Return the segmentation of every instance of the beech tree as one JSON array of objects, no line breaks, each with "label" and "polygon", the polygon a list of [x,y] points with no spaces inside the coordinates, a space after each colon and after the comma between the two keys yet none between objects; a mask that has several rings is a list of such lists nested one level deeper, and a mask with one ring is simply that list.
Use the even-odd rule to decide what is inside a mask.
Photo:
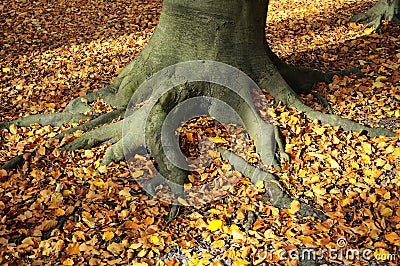
[{"label": "beech tree", "polygon": [[366,27],[372,27],[379,32],[382,24],[382,20],[386,20],[398,22],[400,21],[400,0],[380,0],[370,9],[364,13],[360,13],[356,14],[350,18],[350,21],[357,22],[363,22],[367,23]]},{"label": "beech tree", "polygon": [[[111,142],[103,161],[104,165],[122,160],[128,151],[133,153],[146,140],[132,138],[132,134],[143,129],[150,153],[157,163],[158,170],[163,177],[171,182],[172,190],[177,196],[183,194],[182,185],[187,177],[187,170],[181,168],[172,163],[169,156],[174,156],[165,151],[163,142],[173,141],[173,129],[167,140],[163,140],[161,132],[164,121],[174,107],[192,97],[205,96],[225,102],[237,112],[250,136],[253,140],[263,162],[270,162],[278,167],[279,163],[274,156],[276,139],[281,151],[285,150],[279,138],[279,129],[263,120],[251,111],[256,109],[251,91],[252,84],[248,80],[238,82],[245,85],[240,93],[225,89],[223,85],[204,82],[190,82],[176,86],[167,92],[162,91],[162,87],[148,86],[146,90],[138,91],[139,87],[159,71],[168,68],[167,74],[161,77],[167,83],[179,75],[182,62],[196,62],[194,71],[210,76],[221,76],[210,62],[220,62],[245,72],[261,88],[266,89],[275,100],[303,112],[309,119],[316,120],[351,131],[363,131],[370,136],[388,135],[393,136],[393,132],[384,128],[371,128],[333,114],[324,114],[305,105],[297,94],[312,92],[312,85],[318,82],[330,82],[334,75],[358,73],[355,68],[326,74],[317,70],[289,65],[279,59],[268,46],[265,33],[266,20],[269,1],[261,0],[227,0],[211,1],[201,0],[187,1],[165,0],[158,26],[148,44],[134,60],[126,66],[114,81],[104,88],[73,100],[68,105],[63,112],[29,116],[10,122],[2,123],[0,127],[4,128],[14,124],[18,126],[28,126],[33,123],[58,126],[86,119],[91,121],[64,132],[58,138],[79,129],[87,132],[62,148],[66,150],[87,149],[105,142]],[[267,197],[276,207],[289,207],[292,200],[288,195],[277,183],[274,176],[251,166],[227,150],[219,149],[224,158],[230,158],[233,165],[246,176],[253,176],[253,180],[263,180],[268,191]],[[89,104],[99,98],[117,108],[112,112],[99,116],[94,113]],[[224,115],[224,110],[218,107],[218,102],[204,100],[205,109],[212,116]],[[323,214],[301,203],[300,213],[324,218]],[[16,157],[3,167],[13,166],[23,157]],[[125,114],[124,120],[109,124],[113,119]],[[398,8],[398,1],[381,0],[377,5],[375,10],[384,2],[396,3]],[[173,217],[176,213],[176,207],[170,212]],[[370,11],[369,17],[373,17],[376,11]],[[392,4],[388,9],[398,10]],[[139,104],[141,108],[131,108]]]}]

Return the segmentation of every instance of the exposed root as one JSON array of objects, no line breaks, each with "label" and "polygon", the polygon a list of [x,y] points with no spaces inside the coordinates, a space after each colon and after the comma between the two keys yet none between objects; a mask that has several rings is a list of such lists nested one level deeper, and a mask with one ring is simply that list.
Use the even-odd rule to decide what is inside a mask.
[{"label": "exposed root", "polygon": [[[289,209],[290,205],[293,200],[284,190],[280,185],[276,178],[273,174],[265,172],[255,167],[250,165],[243,159],[230,151],[218,148],[222,158],[229,161],[235,168],[237,170],[250,179],[252,183],[256,183],[263,180],[266,191],[265,195],[268,201],[274,206],[278,208],[284,208]],[[322,220],[326,220],[327,218],[323,212],[313,208],[303,203],[302,202],[299,212],[301,215],[312,216]]]},{"label": "exposed root", "polygon": [[364,77],[364,75],[359,69],[355,68],[351,68],[339,71],[328,72],[326,73],[319,70],[301,66],[296,66],[288,64],[283,61],[272,51],[268,45],[265,48],[268,57],[270,58],[280,74],[286,82],[296,93],[301,94],[307,94],[312,93],[312,89],[314,85],[320,82],[331,83],[335,75],[344,76],[348,76],[354,74],[359,77]]},{"label": "exposed root", "polygon": [[125,109],[118,109],[111,112],[107,113],[106,113],[97,118],[90,121],[86,123],[72,128],[63,132],[56,136],[55,135],[55,139],[62,139],[65,135],[70,134],[78,130],[81,130],[87,132],[91,130],[96,127],[109,123],[114,119],[120,116],[124,113]]},{"label": "exposed root", "polygon": [[275,139],[278,145],[279,151],[279,153],[280,159],[284,159],[290,162],[290,157],[285,151],[285,146],[284,142],[283,137],[278,127],[276,125],[274,131],[275,135]]},{"label": "exposed root", "polygon": [[360,77],[364,77],[362,73],[359,69],[355,68],[351,68],[339,71],[328,72],[326,73],[319,70],[314,69],[306,67],[289,65],[287,64],[281,64],[277,66],[279,71],[282,76],[292,89],[297,93],[301,94],[305,94],[312,93],[312,89],[314,85],[320,82],[331,83],[335,75],[348,76],[354,74]]},{"label": "exposed root", "polygon": [[382,24],[382,20],[386,20],[398,22],[400,21],[400,0],[380,0],[370,9],[364,13],[359,13],[352,16],[349,20],[352,22],[367,23],[365,28],[369,28],[373,27],[376,32],[380,33],[381,26]]},{"label": "exposed root", "polygon": [[21,155],[18,155],[9,160],[9,161],[0,167],[0,169],[10,169],[15,168],[22,165],[24,161],[23,154],[19,154]]},{"label": "exposed root", "polygon": [[76,123],[83,119],[88,119],[91,117],[80,113],[62,112],[60,113],[46,114],[42,114],[32,115],[18,119],[14,121],[1,123],[0,125],[0,129],[7,128],[13,124],[17,126],[29,126],[36,123],[42,125],[48,125],[60,127],[64,124],[69,123]]},{"label": "exposed root", "polygon": [[396,133],[388,129],[380,127],[378,128],[373,128],[366,126],[360,124],[351,120],[344,118],[331,114],[324,114],[318,111],[316,111],[309,107],[299,103],[295,106],[298,111],[303,111],[308,118],[312,120],[317,119],[323,123],[328,124],[332,126],[339,126],[347,131],[357,132],[364,131],[368,136],[373,137],[385,136],[392,137],[396,136]]},{"label": "exposed root", "polygon": [[89,149],[98,145],[101,143],[108,141],[115,142],[122,138],[122,121],[116,123],[98,128],[92,131],[86,133],[63,147],[62,150],[70,150],[85,149]]},{"label": "exposed root", "polygon": [[109,147],[108,147],[101,163],[101,165],[107,165],[111,163],[112,162],[118,162],[124,159],[123,141],[120,139],[115,143]]},{"label": "exposed root", "polygon": [[396,133],[392,131],[385,128],[372,128],[333,114],[325,114],[321,112],[315,110],[308,106],[304,104],[294,91],[293,91],[285,80],[278,74],[272,77],[275,80],[275,86],[273,87],[269,86],[268,80],[272,78],[270,77],[266,77],[260,80],[260,86],[268,89],[270,93],[275,99],[277,102],[281,102],[287,106],[296,108],[299,111],[304,112],[307,117],[311,120],[316,119],[323,123],[328,124],[332,126],[339,126],[348,131],[357,132],[364,131],[368,136],[372,137],[385,136],[392,137],[396,136]]},{"label": "exposed root", "polygon": [[328,111],[329,114],[334,114],[334,112],[328,101],[319,93],[316,91],[311,91],[311,92],[320,102]]}]

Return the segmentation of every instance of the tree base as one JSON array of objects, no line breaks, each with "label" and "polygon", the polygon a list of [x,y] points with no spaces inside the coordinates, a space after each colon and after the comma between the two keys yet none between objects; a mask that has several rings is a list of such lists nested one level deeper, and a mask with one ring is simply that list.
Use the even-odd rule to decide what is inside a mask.
[{"label": "tree base", "polygon": [[[91,120],[62,134],[59,138],[78,129],[87,132],[74,141],[63,146],[62,150],[87,149],[105,143],[110,143],[103,160],[102,165],[120,161],[140,147],[144,145],[157,163],[157,169],[161,177],[155,178],[151,185],[155,186],[161,182],[167,182],[177,199],[183,195],[183,186],[188,174],[187,168],[175,166],[171,158],[187,166],[186,159],[179,159],[179,149],[164,150],[173,146],[175,130],[179,125],[179,121],[169,128],[167,134],[163,133],[164,122],[177,106],[192,98],[206,98],[197,105],[187,107],[187,112],[200,108],[204,104],[208,114],[213,117],[227,119],[223,122],[237,122],[237,117],[241,118],[243,125],[252,139],[263,163],[267,165],[279,166],[279,162],[275,159],[275,144],[277,140],[283,158],[285,157],[283,144],[279,139],[279,133],[276,127],[264,121],[258,113],[254,100],[253,90],[259,87],[267,89],[275,100],[303,112],[311,120],[317,119],[324,123],[352,131],[364,131],[371,136],[387,135],[394,136],[394,132],[381,128],[370,128],[332,114],[323,114],[305,105],[298,97],[296,93],[310,93],[313,85],[318,82],[330,82],[334,75],[357,73],[354,69],[330,73],[325,73],[307,68],[289,66],[281,62],[265,45],[265,18],[268,1],[240,1],[245,7],[238,5],[235,12],[224,7],[219,10],[221,17],[214,17],[215,5],[208,1],[190,1],[182,5],[175,1],[164,1],[163,15],[149,43],[133,61],[123,70],[112,84],[100,90],[74,100],[60,113],[25,117],[13,122],[0,124],[0,128],[14,124],[20,126],[28,126],[33,123],[58,126],[67,123],[78,123],[83,120]],[[257,181],[263,181],[267,192],[266,196],[276,207],[289,208],[292,201],[272,175],[250,166],[239,160],[234,155],[230,154],[239,171]],[[115,107],[115,111],[99,115],[90,105],[98,98]],[[323,215],[312,208],[303,205],[299,213],[323,219]],[[226,7],[231,7],[231,1],[221,0],[219,4]],[[121,121],[107,125],[124,113],[125,117]],[[243,19],[243,10],[251,13],[248,19]],[[228,107],[235,111],[236,116],[227,114]],[[20,158],[6,165],[13,166],[20,162]],[[175,216],[178,208],[173,207],[170,217]],[[194,9],[202,15],[190,16]],[[190,80],[186,80],[186,74],[194,75]],[[238,86],[237,90],[227,89],[233,86]],[[217,68],[222,63],[226,68]],[[175,207],[179,202],[171,202]],[[146,83],[146,89],[140,89]]]},{"label": "tree base", "polygon": [[400,0],[380,0],[370,9],[364,13],[360,13],[356,14],[350,18],[350,21],[353,22],[366,23],[365,28],[374,28],[376,32],[380,33],[382,24],[382,20],[386,20],[396,22],[400,21]]}]

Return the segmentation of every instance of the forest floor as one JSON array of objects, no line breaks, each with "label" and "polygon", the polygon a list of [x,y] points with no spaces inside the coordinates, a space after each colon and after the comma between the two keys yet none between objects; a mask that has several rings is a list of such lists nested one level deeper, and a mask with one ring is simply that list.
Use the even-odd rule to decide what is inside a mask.
[{"label": "forest floor", "polygon": [[[17,154],[25,154],[25,163],[20,169],[0,170],[0,265],[259,265],[266,264],[297,265],[299,255],[304,251],[324,257],[329,265],[370,265],[374,263],[385,265],[399,265],[400,240],[400,24],[384,22],[381,36],[348,21],[348,17],[357,12],[367,11],[376,1],[352,0],[288,0],[271,2],[266,33],[272,49],[285,61],[327,71],[355,67],[360,68],[366,77],[336,77],[331,84],[318,84],[315,89],[325,96],[336,114],[372,126],[383,126],[396,131],[398,136],[372,138],[306,119],[303,114],[280,105],[262,110],[275,118],[274,122],[282,129],[291,163],[284,161],[281,170],[273,170],[280,178],[280,183],[292,196],[325,212],[328,217],[326,221],[298,215],[296,203],[289,209],[278,209],[260,200],[265,188],[252,185],[249,180],[230,168],[229,163],[217,158],[203,173],[192,173],[186,186],[188,192],[198,184],[213,182],[217,175],[229,178],[232,184],[221,197],[197,206],[181,208],[180,216],[168,224],[163,218],[170,206],[148,196],[134,178],[142,178],[152,173],[150,159],[137,155],[133,163],[138,169],[130,173],[126,162],[98,167],[106,147],[62,153],[58,147],[83,133],[77,132],[59,142],[50,138],[76,124],[60,128],[35,125],[22,128],[11,127],[0,131],[0,166]],[[0,5],[0,121],[7,121],[31,114],[61,111],[74,98],[108,84],[129,61],[142,49],[155,28],[161,9],[161,1],[96,0],[80,1],[75,0],[47,1],[3,0]],[[218,142],[225,142],[226,132],[207,117],[185,123],[181,132],[183,147],[191,154],[202,137],[210,136]],[[258,157],[252,151],[251,142],[240,128],[230,125],[234,132],[236,145],[233,150],[253,164],[258,164]],[[301,98],[312,107],[324,111],[311,94]],[[99,100],[92,105],[100,112],[109,111],[103,101]],[[160,187],[159,192],[168,193],[168,188]]]}]

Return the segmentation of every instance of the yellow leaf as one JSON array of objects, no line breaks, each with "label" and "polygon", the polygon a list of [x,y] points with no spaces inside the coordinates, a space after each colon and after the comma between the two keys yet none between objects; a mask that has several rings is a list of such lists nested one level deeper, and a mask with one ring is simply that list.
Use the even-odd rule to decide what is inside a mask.
[{"label": "yellow leaf", "polygon": [[103,180],[99,179],[100,180],[95,181],[94,180],[92,184],[97,187],[101,187],[100,188],[104,186],[105,184]]},{"label": "yellow leaf", "polygon": [[233,240],[244,240],[246,239],[246,235],[238,229],[232,229],[232,226],[231,228],[231,232]]},{"label": "yellow leaf", "polygon": [[65,211],[63,209],[57,208],[59,209],[55,209],[54,214],[57,216],[61,216],[65,215]]},{"label": "yellow leaf", "polygon": [[213,231],[220,229],[222,225],[222,221],[220,220],[212,220],[207,227],[208,230]]},{"label": "yellow leaf", "polygon": [[[380,158],[379,157],[376,161],[376,165],[379,167],[381,167],[385,165],[386,163],[386,161]],[[400,149],[399,150],[400,152]]]},{"label": "yellow leaf", "polygon": [[140,251],[137,255],[137,257],[144,257],[146,255],[147,251],[147,250],[144,249]]},{"label": "yellow leaf", "polygon": [[385,208],[381,210],[381,215],[387,217],[388,217],[392,216],[393,212],[393,210],[387,207],[385,207]]},{"label": "yellow leaf", "polygon": [[5,74],[6,73],[10,72],[10,68],[9,68],[5,67],[7,68],[2,68],[2,70]]},{"label": "yellow leaf", "polygon": [[290,204],[290,213],[294,214],[298,211],[300,210],[300,202],[296,200],[293,200]]},{"label": "yellow leaf", "polygon": [[384,83],[380,81],[376,81],[375,83],[374,81],[372,88],[381,88],[385,86],[385,84]]},{"label": "yellow leaf", "polygon": [[138,170],[132,173],[132,178],[137,178],[143,175],[144,173],[144,171],[140,170]]},{"label": "yellow leaf", "polygon": [[114,236],[114,233],[109,231],[105,231],[107,232],[104,232],[103,236],[103,240],[107,241],[111,240]]},{"label": "yellow leaf", "polygon": [[13,125],[10,125],[9,129],[11,134],[15,135],[16,134],[18,133],[18,129],[16,125],[12,124]]},{"label": "yellow leaf", "polygon": [[151,235],[149,238],[149,242],[155,245],[157,245],[160,241],[159,237],[155,235]]},{"label": "yellow leaf", "polygon": [[395,245],[400,246],[400,239],[399,235],[395,232],[391,232],[391,233],[385,235],[385,238],[391,243]]},{"label": "yellow leaf", "polygon": [[77,243],[72,243],[68,244],[67,248],[65,250],[67,255],[75,255],[80,254],[79,245],[79,243],[75,242]]},{"label": "yellow leaf", "polygon": [[312,130],[318,135],[321,135],[325,132],[325,128],[321,127],[319,127]]},{"label": "yellow leaf", "polygon": [[261,180],[260,180],[256,182],[256,187],[260,190],[264,188],[264,182]]},{"label": "yellow leaf", "polygon": [[365,28],[364,33],[368,35],[372,33],[372,31],[373,33],[375,29],[372,27],[366,29]]},{"label": "yellow leaf", "polygon": [[236,260],[235,260],[233,264],[233,266],[241,266],[248,265],[251,263],[246,260],[240,259],[240,258]]},{"label": "yellow leaf", "polygon": [[361,144],[363,151],[367,154],[372,154],[372,148],[371,144],[366,142],[362,142]]},{"label": "yellow leaf", "polygon": [[74,265],[74,261],[72,259],[68,258],[67,259],[63,261],[63,265],[70,266]]},{"label": "yellow leaf", "polygon": [[211,243],[211,246],[214,248],[218,248],[216,249],[221,248],[224,246],[225,246],[225,241],[223,240],[216,240],[218,241],[213,241],[215,242]]},{"label": "yellow leaf", "polygon": [[103,165],[104,166],[100,166],[96,169],[101,173],[106,173],[107,171],[107,166]]},{"label": "yellow leaf", "polygon": [[356,162],[352,161],[350,164],[351,167],[355,169],[359,169],[359,164]]},{"label": "yellow leaf", "polygon": [[114,255],[118,255],[122,253],[123,252],[125,248],[123,244],[122,243],[118,243],[115,242],[111,243],[111,244],[107,246],[107,250],[114,254]]},{"label": "yellow leaf", "polygon": [[185,206],[189,206],[189,203],[184,199],[180,197],[178,197],[178,202],[183,205]]},{"label": "yellow leaf", "polygon": [[394,156],[399,157],[400,157],[400,147],[396,148],[395,147],[393,154]]},{"label": "yellow leaf", "polygon": [[85,150],[84,152],[84,156],[82,157],[87,158],[92,158],[94,155],[93,151],[89,150]]},{"label": "yellow leaf", "polygon": [[148,266],[148,263],[144,262],[132,262],[128,265],[133,266]]},{"label": "yellow leaf", "polygon": [[330,157],[329,160],[329,161],[331,168],[340,169],[340,166],[337,161]]},{"label": "yellow leaf", "polygon": [[130,249],[137,249],[142,246],[142,243],[133,243],[135,244],[131,244],[129,248]]},{"label": "yellow leaf", "polygon": [[222,138],[217,136],[217,137],[212,138],[213,142],[218,143],[216,144],[226,143],[226,140]]},{"label": "yellow leaf", "polygon": [[379,76],[374,80],[377,81],[385,80],[388,78],[385,76]]},{"label": "yellow leaf", "polygon": [[22,242],[22,244],[31,245],[33,246],[34,245],[33,238],[31,237],[26,237]]},{"label": "yellow leaf", "polygon": [[44,146],[40,146],[38,149],[38,153],[43,156],[44,154],[45,156],[46,148]]},{"label": "yellow leaf", "polygon": [[120,196],[129,197],[131,196],[130,191],[131,189],[128,187],[126,187],[117,194]]},{"label": "yellow leaf", "polygon": [[380,260],[386,260],[390,258],[391,257],[389,252],[386,250],[382,248],[377,248],[374,253],[374,257],[379,261]]}]

